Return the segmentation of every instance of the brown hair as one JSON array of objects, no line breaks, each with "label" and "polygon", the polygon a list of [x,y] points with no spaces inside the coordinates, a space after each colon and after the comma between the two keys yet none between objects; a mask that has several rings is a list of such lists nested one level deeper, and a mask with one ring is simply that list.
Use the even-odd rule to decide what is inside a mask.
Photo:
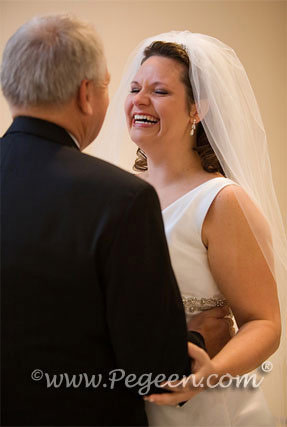
[{"label": "brown hair", "polygon": [[[183,65],[183,72],[181,76],[181,79],[186,88],[186,90],[188,109],[194,102],[194,98],[189,76],[190,61],[187,53],[183,45],[169,42],[155,41],[144,49],[144,56],[141,65],[151,56],[158,56],[167,57]],[[201,122],[199,122],[197,126],[196,140],[195,147],[192,149],[197,152],[200,157],[202,166],[204,170],[211,173],[218,172],[225,175],[220,163],[209,142]],[[148,169],[147,162],[147,158],[144,152],[138,147],[137,154],[137,158],[133,167],[134,170],[139,171],[144,171]]]}]

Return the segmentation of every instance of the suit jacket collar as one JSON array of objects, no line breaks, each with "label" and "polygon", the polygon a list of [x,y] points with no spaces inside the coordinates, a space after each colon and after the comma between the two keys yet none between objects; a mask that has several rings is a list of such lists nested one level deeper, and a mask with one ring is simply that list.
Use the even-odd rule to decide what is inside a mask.
[{"label": "suit jacket collar", "polygon": [[74,141],[65,129],[51,122],[33,117],[23,116],[16,117],[4,136],[7,134],[18,133],[22,133],[35,135],[40,137],[63,145],[69,146],[78,150],[79,149]]}]

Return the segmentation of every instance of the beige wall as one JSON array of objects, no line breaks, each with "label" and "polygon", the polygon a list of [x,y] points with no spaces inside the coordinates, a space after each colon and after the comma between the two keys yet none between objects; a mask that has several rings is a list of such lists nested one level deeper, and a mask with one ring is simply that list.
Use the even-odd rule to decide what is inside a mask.
[{"label": "beige wall", "polygon": [[[285,190],[287,165],[287,150],[286,145],[287,135],[286,114],[287,110],[286,21],[287,2],[283,1],[204,1],[139,1],[135,0],[125,1],[94,0],[54,1],[45,0],[29,1],[0,0],[0,55],[7,40],[20,25],[33,16],[50,13],[68,12],[90,21],[94,22],[105,43],[107,57],[112,78],[111,96],[119,82],[123,66],[128,55],[143,38],[174,29],[185,29],[210,35],[220,39],[234,48],[245,67],[256,95],[265,125],[268,138],[275,185],[285,224],[286,224],[287,199]],[[0,94],[0,133],[2,134],[11,122],[9,111],[3,98]],[[276,407],[276,388],[272,386],[268,388],[270,397]]]}]

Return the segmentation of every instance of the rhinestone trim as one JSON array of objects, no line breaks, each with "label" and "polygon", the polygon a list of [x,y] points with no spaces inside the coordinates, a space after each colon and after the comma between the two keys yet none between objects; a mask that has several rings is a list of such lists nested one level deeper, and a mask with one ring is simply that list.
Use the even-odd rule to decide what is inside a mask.
[{"label": "rhinestone trim", "polygon": [[182,299],[185,310],[188,313],[193,313],[197,311],[203,311],[211,309],[217,307],[222,307],[227,304],[227,300],[223,298],[211,297],[213,298],[205,298],[187,297],[183,296]]}]

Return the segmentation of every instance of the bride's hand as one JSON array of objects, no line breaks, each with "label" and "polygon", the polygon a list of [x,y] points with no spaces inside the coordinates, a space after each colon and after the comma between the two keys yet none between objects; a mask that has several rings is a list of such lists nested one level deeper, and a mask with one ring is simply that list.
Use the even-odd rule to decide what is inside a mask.
[{"label": "bride's hand", "polygon": [[[205,389],[207,379],[210,375],[215,373],[215,368],[212,361],[206,352],[194,344],[188,343],[188,350],[189,356],[193,358],[193,374],[186,378],[180,381],[175,381],[167,383],[163,383],[162,387],[167,390],[171,391],[171,393],[153,394],[149,396],[145,396],[144,400],[160,405],[176,406],[180,403],[189,400],[197,394]],[[211,385],[212,381],[210,381]]]},{"label": "bride's hand", "polygon": [[233,323],[230,317],[230,310],[227,306],[223,306],[204,311],[200,313],[195,315],[189,320],[188,325],[188,330],[199,332],[203,337],[205,341],[205,345],[208,353],[211,358],[213,357],[224,347],[234,334]]}]

